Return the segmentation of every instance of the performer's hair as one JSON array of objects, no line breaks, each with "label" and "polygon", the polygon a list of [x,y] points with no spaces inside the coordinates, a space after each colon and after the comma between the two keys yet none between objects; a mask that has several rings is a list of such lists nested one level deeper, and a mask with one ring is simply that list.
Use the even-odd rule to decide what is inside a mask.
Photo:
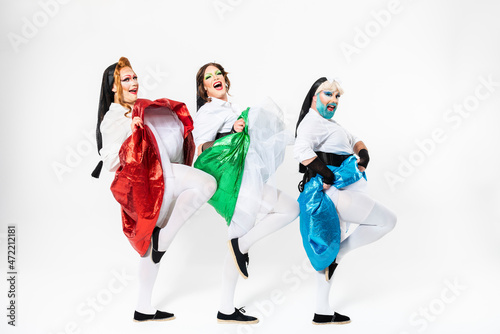
[{"label": "performer's hair", "polygon": [[330,81],[326,80],[328,81],[324,81],[317,89],[316,88],[315,95],[319,93],[320,91],[327,90],[333,91],[337,90],[339,94],[340,95],[344,94],[344,91],[338,82],[334,80]]},{"label": "performer's hair", "polygon": [[[132,68],[127,58],[121,57],[118,63],[115,63],[107,67],[103,73],[100,96],[98,108],[98,116],[96,130],[96,139],[98,154],[102,147],[102,135],[100,129],[101,124],[105,115],[114,101],[114,97],[115,93],[112,91],[113,85],[116,82],[121,83],[120,76],[120,70],[125,67],[129,67]],[[117,87],[117,92],[119,95],[119,103],[126,108],[130,111],[130,107],[123,102],[123,90],[120,83]],[[102,160],[91,175],[98,178],[102,167]]]},{"label": "performer's hair", "polygon": [[210,66],[213,66],[219,69],[222,73],[224,77],[226,84],[226,92],[229,92],[230,85],[230,81],[227,75],[228,74],[220,64],[214,62],[210,62],[202,66],[198,71],[196,75],[196,80],[197,92],[196,96],[197,100],[197,110],[202,107],[205,103],[210,101],[210,100],[204,87],[204,76],[206,68]]},{"label": "performer's hair", "polygon": [[120,72],[122,68],[129,67],[132,69],[132,67],[129,61],[126,57],[121,57],[118,62],[115,68],[114,73],[114,83],[116,84],[117,92],[114,94],[117,94],[118,99],[118,103],[128,110],[125,114],[126,118],[132,111],[130,106],[124,102],[123,97],[123,88],[121,84]]}]

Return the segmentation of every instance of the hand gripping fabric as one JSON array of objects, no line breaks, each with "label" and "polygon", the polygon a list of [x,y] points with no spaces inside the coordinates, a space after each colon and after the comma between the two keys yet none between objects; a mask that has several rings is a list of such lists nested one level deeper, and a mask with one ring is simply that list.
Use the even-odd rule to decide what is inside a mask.
[{"label": "hand gripping fabric", "polygon": [[[303,192],[299,196],[298,200],[300,209],[300,230],[304,247],[307,255],[311,263],[315,270],[319,271],[323,270],[331,264],[335,259],[339,250],[341,236],[340,221],[335,207],[329,196],[324,193],[323,188],[323,180],[322,176],[318,174],[305,184]],[[335,176],[335,182],[333,186],[340,189],[359,180],[363,177],[366,178],[365,173],[360,172],[356,165],[356,158],[353,155],[343,162],[340,167],[328,166]]]},{"label": "hand gripping fabric", "polygon": [[228,226],[233,216],[243,174],[246,157],[250,143],[250,138],[248,132],[248,112],[250,108],[247,108],[237,119],[244,119],[246,125],[242,132],[230,134],[215,141],[212,147],[206,149],[198,158],[195,162],[194,167],[204,171],[215,178],[218,186],[216,191],[208,203],[212,205],[215,209],[226,221]]},{"label": "hand gripping fabric", "polygon": [[[165,189],[161,160],[156,140],[150,128],[145,123],[143,128],[135,128],[130,136],[122,145],[119,152],[120,166],[111,185],[111,190],[115,198],[121,206],[123,231],[134,249],[142,256],[146,253],[151,241],[151,236],[159,215]],[[134,106],[132,117],[138,116],[143,119],[148,107],[162,107],[174,111],[184,126],[184,164],[188,165],[192,162],[195,148],[191,132],[193,128],[193,122],[186,107],[183,103],[165,99],[161,99],[153,101],[138,99]]]}]

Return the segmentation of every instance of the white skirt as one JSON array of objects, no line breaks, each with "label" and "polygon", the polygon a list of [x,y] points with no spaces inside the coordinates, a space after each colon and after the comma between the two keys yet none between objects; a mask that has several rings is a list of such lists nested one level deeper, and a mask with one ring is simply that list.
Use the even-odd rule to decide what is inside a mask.
[{"label": "white skirt", "polygon": [[[277,190],[275,185],[274,174],[284,159],[286,145],[291,141],[291,135],[286,129],[282,111],[271,99],[267,98],[257,105],[250,107],[248,115],[248,126],[250,138],[250,145],[246,156],[243,176],[234,214],[231,223],[253,227],[258,214],[265,214],[272,210],[277,200]],[[266,198],[263,202],[263,190],[264,184],[268,184],[273,190],[271,195],[266,190]]]}]

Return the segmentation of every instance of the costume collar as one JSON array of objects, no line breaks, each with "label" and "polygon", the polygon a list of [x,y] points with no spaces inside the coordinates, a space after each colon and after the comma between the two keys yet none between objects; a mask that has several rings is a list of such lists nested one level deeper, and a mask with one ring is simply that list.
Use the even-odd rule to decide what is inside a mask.
[{"label": "costume collar", "polygon": [[121,105],[117,103],[112,102],[109,108],[109,111],[127,111],[127,109]]},{"label": "costume collar", "polygon": [[214,97],[210,97],[211,99],[211,103],[215,103],[214,104],[226,107],[231,107],[231,103],[227,101],[222,100]]}]

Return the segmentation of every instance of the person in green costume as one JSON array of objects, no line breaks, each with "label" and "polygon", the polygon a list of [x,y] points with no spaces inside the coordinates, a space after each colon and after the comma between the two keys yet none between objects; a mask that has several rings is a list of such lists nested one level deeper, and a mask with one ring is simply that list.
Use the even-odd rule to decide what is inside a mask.
[{"label": "person in green costume", "polygon": [[243,278],[248,278],[248,251],[255,242],[287,225],[296,219],[299,213],[298,202],[269,184],[269,180],[283,160],[286,143],[285,129],[280,109],[270,100],[246,109],[239,107],[228,101],[228,91],[230,87],[230,81],[223,67],[216,63],[209,63],[202,66],[196,75],[198,112],[194,120],[193,134],[198,155],[194,166],[214,176],[218,184],[218,189],[209,202],[226,221],[228,225],[229,248],[224,263],[221,301],[217,318],[219,323],[258,323],[257,318],[243,314],[243,309],[234,308],[234,294],[239,273]]}]

